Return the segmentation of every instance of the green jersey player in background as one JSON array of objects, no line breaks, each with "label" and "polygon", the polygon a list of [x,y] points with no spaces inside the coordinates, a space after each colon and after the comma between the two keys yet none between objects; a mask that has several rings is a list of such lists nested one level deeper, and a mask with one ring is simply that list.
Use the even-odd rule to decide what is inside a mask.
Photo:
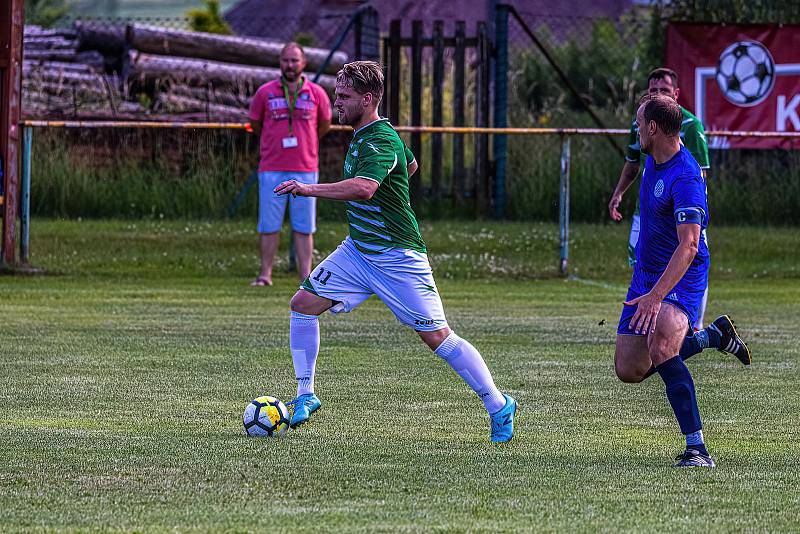
[{"label": "green jersey player in background", "polygon": [[[609,203],[609,211],[613,220],[619,221],[623,218],[618,209],[623,193],[639,175],[639,171],[646,156],[641,150],[637,121],[633,118],[624,166],[617,186]],[[710,167],[707,142],[703,125],[696,116],[681,106],[682,120],[680,131],[680,142],[687,148],[702,170],[703,178],[707,178],[707,171]],[[653,70],[648,76],[648,93],[652,95],[661,94],[669,97],[677,101],[680,93],[677,75],[673,70],[664,67]],[[636,262],[635,249],[638,241],[640,225],[639,205],[637,200],[636,210],[633,216],[628,248],[629,265],[633,266]],[[703,321],[708,295],[707,286],[693,327],[695,331],[703,330]],[[707,238],[704,233],[701,238]]]},{"label": "green jersey player in background", "polygon": [[409,196],[409,178],[417,169],[416,161],[387,119],[380,118],[376,111],[383,92],[383,72],[378,62],[356,61],[345,65],[337,77],[335,107],[340,123],[353,126],[354,134],[346,155],[343,180],[335,183],[307,184],[292,180],[281,183],[275,188],[275,193],[343,200],[349,225],[349,235],[338,248],[315,268],[291,300],[290,347],[298,385],[290,427],[295,428],[308,420],[321,404],[314,391],[314,376],[320,341],[318,316],[328,310],[334,313],[349,312],[375,294],[387,305],[400,322],[414,329],[425,343],[451,366],[479,396],[491,417],[490,437],[493,442],[507,442],[513,437],[513,424],[517,403],[512,397],[499,391],[481,355],[476,348],[453,332],[448,325]]}]

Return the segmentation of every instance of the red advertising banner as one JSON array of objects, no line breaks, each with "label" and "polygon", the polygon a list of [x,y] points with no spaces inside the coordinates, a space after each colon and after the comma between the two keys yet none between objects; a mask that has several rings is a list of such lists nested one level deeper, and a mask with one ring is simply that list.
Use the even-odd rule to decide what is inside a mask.
[{"label": "red advertising banner", "polygon": [[[676,23],[668,26],[666,64],[678,74],[680,90],[679,102],[699,118],[707,130],[768,131],[800,132],[800,26],[778,25],[713,25]],[[769,148],[800,149],[800,139],[717,137],[709,137],[709,148]]]}]

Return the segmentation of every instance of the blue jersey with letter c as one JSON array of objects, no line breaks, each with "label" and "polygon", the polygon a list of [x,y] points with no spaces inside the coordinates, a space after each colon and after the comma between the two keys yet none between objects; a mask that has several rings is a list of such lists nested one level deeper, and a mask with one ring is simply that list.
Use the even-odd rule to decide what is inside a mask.
[{"label": "blue jersey with letter c", "polygon": [[665,269],[678,245],[677,224],[698,224],[702,228],[697,253],[688,270],[707,270],[710,257],[705,236],[705,230],[708,225],[708,216],[706,184],[699,166],[689,151],[682,144],[680,150],[667,162],[657,165],[651,156],[647,157],[640,187],[641,225],[640,234],[636,249],[637,265],[645,271],[653,273],[662,273]]}]

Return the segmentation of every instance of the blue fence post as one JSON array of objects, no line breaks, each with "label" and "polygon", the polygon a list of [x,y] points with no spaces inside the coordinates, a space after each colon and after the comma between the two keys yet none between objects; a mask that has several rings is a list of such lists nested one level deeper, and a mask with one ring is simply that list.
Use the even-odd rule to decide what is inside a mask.
[{"label": "blue fence post", "polygon": [[570,137],[567,135],[562,135],[562,146],[560,164],[559,210],[560,242],[560,273],[565,277],[568,273],[568,254],[569,232],[570,182]]},{"label": "blue fence post", "polygon": [[21,184],[21,198],[20,217],[21,221],[20,234],[20,260],[23,265],[29,263],[30,210],[31,165],[32,137],[32,127],[26,125],[23,129],[22,179]]},{"label": "blue fence post", "polygon": [[[507,128],[508,84],[508,28],[509,6],[505,4],[497,4],[495,15],[495,70],[494,83],[495,87],[494,96],[494,127],[499,128]],[[496,218],[501,219],[505,217],[506,211],[506,174],[507,152],[507,135],[501,134],[495,134],[493,140],[493,156],[495,163],[494,198],[494,213]]]}]

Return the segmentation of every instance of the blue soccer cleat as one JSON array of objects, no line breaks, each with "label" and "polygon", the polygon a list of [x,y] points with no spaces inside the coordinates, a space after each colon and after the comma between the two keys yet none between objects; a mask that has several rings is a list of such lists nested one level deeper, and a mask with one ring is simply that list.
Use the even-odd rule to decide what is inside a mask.
[{"label": "blue soccer cleat", "polygon": [[517,410],[517,402],[511,396],[504,394],[506,400],[506,404],[503,408],[491,415],[491,442],[508,442],[513,438],[514,426],[514,417]]},{"label": "blue soccer cleat", "polygon": [[289,426],[293,429],[297,428],[301,424],[306,422],[312,414],[320,408],[321,404],[320,399],[313,393],[298,396],[287,405],[294,405],[294,407]]}]

